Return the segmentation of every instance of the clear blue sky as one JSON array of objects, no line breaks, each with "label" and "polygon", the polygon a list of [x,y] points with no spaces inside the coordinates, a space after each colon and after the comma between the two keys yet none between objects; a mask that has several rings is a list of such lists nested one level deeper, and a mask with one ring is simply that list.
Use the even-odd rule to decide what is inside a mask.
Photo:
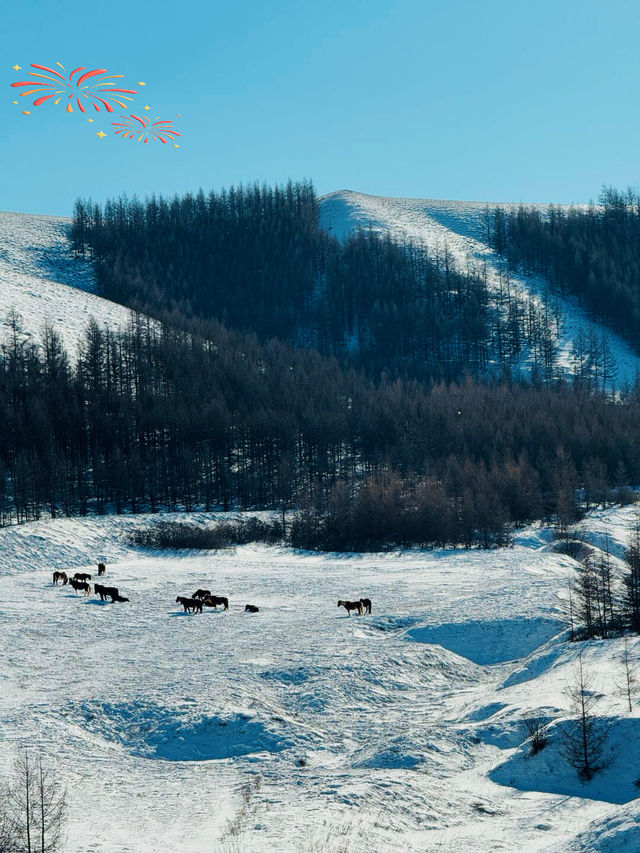
[{"label": "clear blue sky", "polygon": [[[478,200],[583,202],[596,197],[603,182],[621,187],[640,184],[640,4],[635,0],[329,0],[314,3],[289,0],[184,0],[145,2],[72,3],[67,0],[38,0],[2,5],[0,43],[6,94],[0,101],[0,209],[68,215],[77,195],[101,200],[123,192],[141,195],[215,189],[243,182],[312,178],[319,193],[345,188],[376,194]],[[148,83],[140,99],[168,119],[182,113],[180,149],[94,136],[101,127],[110,132],[109,119],[89,124],[76,112],[70,116],[51,104],[32,109],[28,118],[14,104],[12,65],[52,64],[58,61],[68,69],[83,65],[126,74],[126,81]]]}]

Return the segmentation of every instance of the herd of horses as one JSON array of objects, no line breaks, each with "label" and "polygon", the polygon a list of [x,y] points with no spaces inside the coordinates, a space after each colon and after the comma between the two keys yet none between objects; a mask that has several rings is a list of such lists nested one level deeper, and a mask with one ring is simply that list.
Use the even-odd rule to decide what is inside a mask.
[{"label": "herd of horses", "polygon": [[[213,595],[210,590],[198,589],[190,596],[176,596],[176,602],[182,605],[184,612],[195,613],[202,613],[204,607],[210,607],[216,610],[219,604],[225,610],[229,610],[229,601],[227,597]],[[92,579],[92,574],[85,572],[77,572],[70,578],[65,571],[53,571],[53,584],[71,585],[76,594],[81,590],[87,597],[92,593],[92,588],[89,583]],[[358,615],[371,614],[371,601],[368,597],[353,601],[343,600],[338,600],[338,607],[344,607],[349,617],[354,610]],[[129,598],[120,595],[118,588],[94,583],[93,591],[103,602],[110,597],[112,603],[130,602]],[[246,604],[243,612],[259,613],[259,607],[252,604]],[[106,573],[106,566],[104,562],[98,562],[98,577]]]},{"label": "herd of horses", "polygon": [[371,614],[371,600],[368,598],[361,598],[356,601],[351,601],[339,600],[337,606],[339,607],[343,606],[346,610],[349,617],[352,611],[356,611],[358,615]]},{"label": "herd of horses", "polygon": [[[97,595],[104,601],[110,598],[112,603],[117,602],[130,602],[129,598],[120,595],[118,588],[95,583],[92,590],[91,585],[87,582],[92,580],[92,574],[85,572],[76,572],[70,579],[65,571],[53,571],[53,585],[59,585],[60,584],[65,585],[69,584],[74,590],[76,594],[80,591],[84,592],[85,596],[89,596],[93,592]],[[101,561],[98,565],[98,577],[106,573],[106,564]]]}]

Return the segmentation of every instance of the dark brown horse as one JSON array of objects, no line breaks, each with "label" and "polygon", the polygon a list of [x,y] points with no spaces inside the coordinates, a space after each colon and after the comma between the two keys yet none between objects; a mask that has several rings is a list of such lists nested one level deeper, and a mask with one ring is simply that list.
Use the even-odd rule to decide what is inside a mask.
[{"label": "dark brown horse", "polygon": [[260,612],[259,611],[259,607],[255,605],[247,604],[245,607],[245,612],[256,613]]},{"label": "dark brown horse", "polygon": [[91,574],[87,573],[82,573],[76,572],[73,577],[74,580],[83,581],[87,581],[92,579],[92,578]]},{"label": "dark brown horse", "polygon": [[344,606],[349,616],[351,611],[354,610],[358,612],[358,615],[362,615],[362,604],[360,600],[356,601],[349,601],[339,600],[337,607]]},{"label": "dark brown horse", "polygon": [[99,562],[97,568],[98,566],[98,576],[99,576],[103,575],[106,571],[106,566],[104,562]]},{"label": "dark brown horse", "polygon": [[109,587],[98,584],[96,584],[94,588],[96,593],[100,595],[100,596],[103,601],[109,596],[113,601],[119,598],[119,592],[118,588],[114,587]]},{"label": "dark brown horse", "polygon": [[181,603],[183,607],[185,612],[198,612],[202,613],[203,607],[203,602],[198,599],[179,596],[175,599],[177,603]]},{"label": "dark brown horse", "polygon": [[371,600],[368,598],[361,598],[360,600],[361,606],[362,604],[363,612],[366,614],[371,614]]},{"label": "dark brown horse", "polygon": [[193,598],[198,598],[203,599],[207,597],[211,596],[211,592],[209,590],[199,589],[197,591],[193,593]]},{"label": "dark brown horse", "polygon": [[222,605],[224,610],[227,610],[229,606],[228,598],[211,595],[204,598],[202,602],[205,606],[212,607],[217,610],[217,605]]},{"label": "dark brown horse", "polygon": [[60,580],[64,586],[68,583],[68,578],[67,574],[63,571],[53,571],[53,584],[57,585]]},{"label": "dark brown horse", "polygon": [[69,584],[73,587],[76,594],[80,590],[84,591],[87,596],[91,593],[91,586],[85,581],[81,580],[77,580],[74,578],[69,579]]}]

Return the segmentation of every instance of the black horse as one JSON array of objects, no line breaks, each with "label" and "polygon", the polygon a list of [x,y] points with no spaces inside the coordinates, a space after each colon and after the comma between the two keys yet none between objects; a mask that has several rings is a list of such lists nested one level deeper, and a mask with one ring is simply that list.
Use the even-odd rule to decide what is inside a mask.
[{"label": "black horse", "polygon": [[203,609],[203,602],[199,599],[183,597],[183,596],[176,597],[176,602],[182,604],[185,612],[198,612],[202,613]]},{"label": "black horse", "polygon": [[245,608],[245,612],[256,613],[260,612],[259,611],[259,607],[255,605],[247,604],[246,604]]},{"label": "black horse", "polygon": [[362,615],[363,606],[360,600],[356,601],[350,601],[338,600],[338,607],[343,606],[347,611],[349,617],[352,610],[358,611],[358,615]]},{"label": "black horse", "polygon": [[363,608],[363,612],[366,614],[371,614],[371,600],[368,598],[362,598],[361,597],[360,602]]}]

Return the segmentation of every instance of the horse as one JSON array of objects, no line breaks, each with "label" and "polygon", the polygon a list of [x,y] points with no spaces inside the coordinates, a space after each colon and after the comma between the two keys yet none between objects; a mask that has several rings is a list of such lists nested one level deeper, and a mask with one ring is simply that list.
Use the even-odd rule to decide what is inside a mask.
[{"label": "horse", "polygon": [[97,566],[98,568],[98,576],[99,576],[103,575],[106,571],[106,566],[104,562],[99,562]]},{"label": "horse", "polygon": [[67,574],[63,571],[53,571],[53,584],[57,585],[60,580],[64,586],[68,583],[68,578]]},{"label": "horse", "polygon": [[183,607],[185,612],[198,612],[202,613],[203,603],[201,600],[193,598],[179,596],[175,598],[177,603],[181,603]]},{"label": "horse", "polygon": [[91,586],[85,581],[73,578],[69,580],[70,585],[74,588],[75,593],[77,594],[78,590],[83,590],[87,596],[91,593]]},{"label": "horse", "polygon": [[127,597],[123,597],[118,594],[118,595],[112,597],[112,603],[115,602],[128,602],[131,600]]},{"label": "horse", "polygon": [[360,600],[356,601],[349,601],[339,600],[337,606],[344,606],[349,616],[352,609],[358,612],[358,615],[362,615],[363,606]]},{"label": "horse", "polygon": [[92,578],[91,574],[87,573],[82,573],[76,572],[73,577],[74,580],[83,581],[91,580]]},{"label": "horse", "polygon": [[258,613],[259,611],[259,607],[255,605],[247,604],[245,607],[245,611],[243,612]]},{"label": "horse", "polygon": [[361,598],[360,600],[361,606],[362,604],[363,612],[366,614],[371,614],[371,600],[368,598]]},{"label": "horse", "polygon": [[211,596],[211,592],[209,590],[199,589],[197,591],[193,593],[193,598],[199,598],[203,599],[203,598]]},{"label": "horse", "polygon": [[104,586],[100,584],[95,584],[94,589],[95,593],[100,595],[101,600],[104,601],[107,597],[111,597],[112,601],[117,600],[119,596],[119,592],[117,588]]},{"label": "horse", "polygon": [[224,610],[227,610],[229,606],[228,598],[224,597],[219,597],[214,595],[210,595],[202,599],[202,603],[206,606],[212,607],[217,610],[217,605],[222,605]]}]

